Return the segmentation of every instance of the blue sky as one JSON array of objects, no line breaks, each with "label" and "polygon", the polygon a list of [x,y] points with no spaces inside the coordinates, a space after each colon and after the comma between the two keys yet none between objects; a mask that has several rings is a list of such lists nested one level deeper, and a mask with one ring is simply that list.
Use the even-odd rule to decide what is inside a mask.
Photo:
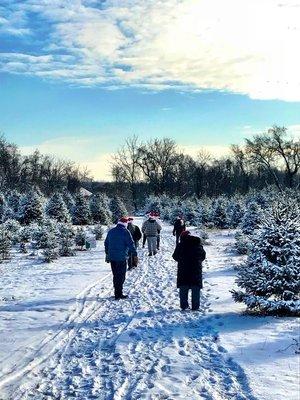
[{"label": "blue sky", "polygon": [[[144,140],[155,137],[172,137],[185,151],[195,155],[203,146],[217,156],[224,154],[231,143],[241,143],[243,138],[262,131],[275,124],[288,126],[295,136],[300,132],[300,100],[299,57],[296,50],[300,37],[298,25],[299,10],[294,1],[253,1],[246,11],[239,1],[205,0],[201,2],[193,0],[167,0],[161,4],[151,0],[110,0],[106,1],[82,0],[67,2],[60,0],[30,0],[22,2],[1,0],[0,5],[0,131],[20,146],[25,154],[36,149],[65,158],[71,158],[90,169],[96,178],[109,179],[109,157],[129,135],[137,134]],[[266,30],[266,14],[269,26]]]}]

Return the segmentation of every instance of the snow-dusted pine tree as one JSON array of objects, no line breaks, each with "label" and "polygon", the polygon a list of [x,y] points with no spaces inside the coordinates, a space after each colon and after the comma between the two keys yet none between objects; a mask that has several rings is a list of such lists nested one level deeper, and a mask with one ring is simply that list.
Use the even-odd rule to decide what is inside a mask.
[{"label": "snow-dusted pine tree", "polygon": [[259,205],[255,202],[252,202],[248,203],[247,208],[243,216],[241,221],[240,226],[241,229],[244,234],[250,235],[255,231],[253,230],[257,229],[262,219],[262,211]]},{"label": "snow-dusted pine tree", "polygon": [[50,262],[59,257],[58,248],[58,235],[55,223],[50,220],[44,219],[43,221],[33,232],[34,247],[38,250],[42,250],[43,257],[45,262]]},{"label": "snow-dusted pine tree", "polygon": [[240,202],[234,199],[232,199],[229,204],[226,211],[227,217],[227,221],[228,227],[236,229],[241,222],[243,216],[243,212],[242,207]]},{"label": "snow-dusted pine tree", "polygon": [[14,214],[14,218],[16,218],[17,217],[20,204],[21,198],[22,197],[20,193],[14,190],[10,192],[7,197],[7,203],[8,207],[12,210]]},{"label": "snow-dusted pine tree", "polygon": [[87,225],[91,222],[91,218],[89,206],[89,202],[88,201],[82,194],[78,193],[75,197],[75,203],[73,208],[72,215],[73,224],[78,225]]},{"label": "snow-dusted pine tree", "polygon": [[122,200],[117,196],[116,196],[112,198],[110,204],[110,209],[112,213],[112,218],[114,223],[116,223],[120,217],[128,215],[127,214],[127,210]]},{"label": "snow-dusted pine tree", "polygon": [[20,238],[20,231],[21,227],[19,222],[15,220],[9,219],[10,220],[6,220],[4,224],[3,224],[7,231],[9,235],[9,237],[13,245],[17,244],[19,242]]},{"label": "snow-dusted pine tree", "polygon": [[80,250],[84,250],[83,249],[85,245],[86,239],[86,235],[85,231],[81,228],[79,229],[78,229],[75,236],[75,240],[76,246],[80,248]]},{"label": "snow-dusted pine tree", "polygon": [[10,254],[11,245],[11,241],[10,237],[9,232],[5,226],[1,224],[0,227],[0,262],[1,262],[9,258]]},{"label": "snow-dusted pine tree", "polygon": [[91,197],[90,202],[90,206],[91,216],[94,223],[99,223],[105,225],[109,224],[110,222],[111,216],[110,211],[108,207],[106,209],[105,205],[105,201],[101,195],[97,194]]},{"label": "snow-dusted pine tree", "polygon": [[70,214],[71,216],[75,202],[73,197],[71,193],[67,190],[63,192],[63,199],[67,207]]},{"label": "snow-dusted pine tree", "polygon": [[40,195],[36,190],[32,190],[31,192],[25,195],[21,198],[18,218],[21,223],[26,225],[41,220],[43,216],[43,199]]},{"label": "snow-dusted pine tree", "polygon": [[97,225],[93,228],[92,232],[95,236],[96,241],[97,240],[101,240],[103,238],[104,232],[104,231],[101,225],[97,224],[99,225]]},{"label": "snow-dusted pine tree", "polygon": [[3,222],[3,218],[5,211],[6,207],[6,203],[4,195],[1,192],[0,195],[0,223]]},{"label": "snow-dusted pine tree", "polygon": [[59,229],[58,227],[59,233],[59,252],[60,256],[74,256],[75,254],[75,232],[74,227],[70,224],[60,224]]},{"label": "snow-dusted pine tree", "polygon": [[283,198],[273,204],[271,208],[266,211],[266,218],[262,221],[259,229],[252,235],[248,258],[244,266],[239,269],[237,283],[241,290],[233,291],[233,296],[236,301],[245,303],[249,309],[266,313],[276,313],[280,314],[289,313],[300,313],[300,211],[297,202],[287,198]]},{"label": "snow-dusted pine tree", "polygon": [[219,197],[214,201],[212,205],[211,216],[210,218],[215,227],[222,229],[227,227],[227,221],[226,208],[227,206],[226,201],[223,197]]},{"label": "snow-dusted pine tree", "polygon": [[46,213],[50,218],[54,219],[59,222],[67,223],[71,221],[70,214],[61,194],[59,193],[54,193],[49,199],[46,205]]},{"label": "snow-dusted pine tree", "polygon": [[33,229],[32,226],[25,226],[23,227],[22,227],[19,234],[20,250],[21,252],[26,253],[28,252],[28,246],[31,239]]}]

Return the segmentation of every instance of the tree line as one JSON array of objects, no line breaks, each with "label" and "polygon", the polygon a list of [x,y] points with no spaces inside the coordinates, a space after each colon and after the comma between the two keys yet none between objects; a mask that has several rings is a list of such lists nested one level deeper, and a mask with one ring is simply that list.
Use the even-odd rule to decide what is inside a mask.
[{"label": "tree line", "polygon": [[83,183],[90,179],[87,171],[80,168],[73,162],[57,159],[48,155],[44,155],[36,150],[33,154],[25,156],[21,154],[20,150],[17,145],[8,142],[4,136],[0,136],[0,192],[10,189],[15,189],[21,192],[27,191],[34,187],[38,187],[41,191],[47,195],[51,195],[54,191],[66,189],[71,192],[76,192]]},{"label": "tree line", "polygon": [[175,141],[169,138],[153,139],[143,144],[136,135],[127,139],[124,144],[113,157],[111,172],[114,180],[114,185],[108,185],[107,189],[122,193],[131,200],[136,210],[145,196],[151,194],[158,195],[163,194],[187,197],[194,195],[200,198],[204,196],[213,197],[223,194],[246,193],[253,189],[259,190],[269,185],[275,185],[280,192],[286,188],[299,188],[300,146],[299,140],[290,137],[285,127],[274,126],[266,132],[245,140],[244,145],[231,145],[231,155],[220,158],[213,158],[209,153],[202,151],[194,158],[180,151]]}]

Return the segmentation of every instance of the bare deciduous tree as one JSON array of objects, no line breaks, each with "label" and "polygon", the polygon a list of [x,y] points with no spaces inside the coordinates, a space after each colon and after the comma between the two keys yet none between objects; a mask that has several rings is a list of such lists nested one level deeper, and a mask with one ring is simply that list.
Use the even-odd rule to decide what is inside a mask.
[{"label": "bare deciduous tree", "polygon": [[112,170],[112,174],[116,182],[128,182],[133,202],[133,204],[136,211],[138,207],[137,200],[137,185],[141,178],[140,155],[141,155],[140,150],[139,140],[137,136],[134,136],[126,140],[125,145],[119,149],[117,153],[113,157]]}]

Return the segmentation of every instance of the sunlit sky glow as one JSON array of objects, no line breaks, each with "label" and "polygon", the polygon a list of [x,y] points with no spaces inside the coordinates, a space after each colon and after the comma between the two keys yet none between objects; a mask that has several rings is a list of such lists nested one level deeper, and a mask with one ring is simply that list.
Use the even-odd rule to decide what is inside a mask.
[{"label": "sunlit sky glow", "polygon": [[203,145],[215,154],[223,154],[230,143],[240,143],[244,137],[263,130],[276,123],[290,127],[293,134],[298,133],[300,124],[300,58],[298,50],[300,39],[300,0],[166,0],[162,1],[146,0],[30,0],[26,1],[0,0],[0,129],[7,137],[21,146],[24,154],[37,147],[42,151],[72,159],[90,168],[96,178],[109,179],[109,157],[128,135],[137,134],[143,139],[166,136],[174,138],[187,152],[195,154]]}]

